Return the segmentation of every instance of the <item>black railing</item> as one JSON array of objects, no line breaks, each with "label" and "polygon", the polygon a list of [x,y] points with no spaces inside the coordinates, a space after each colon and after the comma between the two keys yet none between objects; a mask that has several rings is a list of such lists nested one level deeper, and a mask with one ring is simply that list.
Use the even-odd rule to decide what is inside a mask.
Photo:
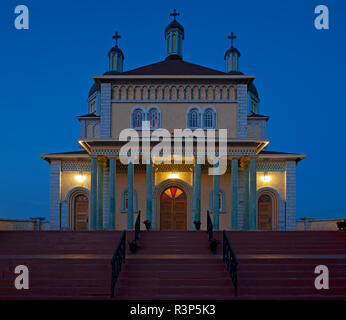
[{"label": "black railing", "polygon": [[207,211],[207,231],[209,238],[209,240],[213,239],[213,225],[209,211],[208,209]]},{"label": "black railing", "polygon": [[122,233],[111,261],[112,269],[111,287],[110,294],[111,297],[114,297],[114,292],[116,283],[120,272],[122,267],[122,264],[125,263],[126,247],[126,233],[125,229]]},{"label": "black railing", "polygon": [[223,234],[223,260],[226,264],[227,268],[228,273],[229,272],[234,288],[236,297],[238,294],[237,270],[238,264],[238,260],[234,251],[231,245],[227,232],[224,229]]},{"label": "black railing", "polygon": [[134,241],[136,242],[138,240],[140,231],[140,221],[141,211],[139,210],[136,220],[135,225],[135,234]]}]

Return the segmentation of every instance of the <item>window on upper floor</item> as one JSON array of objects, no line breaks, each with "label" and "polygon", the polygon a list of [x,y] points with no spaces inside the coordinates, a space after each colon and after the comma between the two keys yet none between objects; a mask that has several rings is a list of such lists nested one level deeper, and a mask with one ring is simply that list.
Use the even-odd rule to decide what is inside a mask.
[{"label": "window on upper floor", "polygon": [[193,108],[189,110],[188,113],[187,118],[188,116],[187,123],[187,127],[191,129],[201,128],[201,116],[200,112],[197,108]]},{"label": "window on upper floor", "polygon": [[210,108],[205,109],[203,115],[203,125],[204,129],[216,129],[216,111],[213,109],[209,107]]},{"label": "window on upper floor", "polygon": [[142,123],[145,119],[145,116],[144,111],[140,108],[135,108],[132,113],[132,120],[131,127],[134,129],[141,129],[142,127]]},{"label": "window on upper floor", "polygon": [[149,109],[148,115],[148,119],[150,123],[150,128],[153,129],[160,128],[161,126],[161,115],[160,111],[157,107],[153,107]]}]

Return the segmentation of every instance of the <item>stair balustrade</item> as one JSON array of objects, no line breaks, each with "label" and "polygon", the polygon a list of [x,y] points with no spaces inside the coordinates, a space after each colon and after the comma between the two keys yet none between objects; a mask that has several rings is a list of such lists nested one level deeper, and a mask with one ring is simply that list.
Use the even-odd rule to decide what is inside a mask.
[{"label": "stair balustrade", "polygon": [[126,233],[125,229],[122,233],[122,234],[118,243],[111,261],[112,269],[111,285],[110,296],[114,297],[115,286],[120,272],[121,272],[122,264],[125,263],[126,249]]},{"label": "stair balustrade", "polygon": [[213,225],[210,214],[209,210],[207,210],[207,231],[209,238],[209,240],[213,239]]},{"label": "stair balustrade", "polygon": [[238,260],[230,242],[227,232],[224,229],[223,234],[223,260],[226,264],[228,273],[229,273],[234,287],[236,297],[238,294],[238,283],[237,274]]}]

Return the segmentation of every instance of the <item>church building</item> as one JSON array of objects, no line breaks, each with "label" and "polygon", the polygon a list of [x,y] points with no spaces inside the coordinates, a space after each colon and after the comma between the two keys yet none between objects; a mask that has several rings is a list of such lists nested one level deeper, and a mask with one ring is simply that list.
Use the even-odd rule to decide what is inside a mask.
[{"label": "church building", "polygon": [[[137,214],[141,211],[141,219],[151,221],[151,230],[194,230],[196,222],[200,221],[202,231],[207,228],[207,214],[209,210],[215,230],[296,230],[296,165],[306,156],[301,154],[271,151],[268,147],[270,141],[266,133],[269,117],[262,114],[263,107],[254,83],[255,76],[243,74],[240,70],[240,52],[234,45],[235,35],[231,32],[229,49],[224,54],[225,70],[221,71],[188,62],[183,59],[184,28],[177,20],[178,13],[173,12],[171,21],[164,30],[166,56],[162,61],[130,70],[124,68],[125,54],[118,46],[119,34],[114,34],[115,46],[108,52],[109,70],[101,75],[93,76],[94,83],[89,91],[87,109],[84,115],[78,116],[80,127],[80,150],[40,155],[50,166],[50,230],[133,230]],[[137,162],[121,163],[120,150],[127,142],[119,138],[123,130],[129,129],[139,134],[139,144],[143,143],[143,129],[151,132],[162,128],[173,134],[175,129],[199,129],[204,132],[225,129],[227,133],[227,169],[223,174],[209,175],[209,162],[202,164],[196,161],[199,145],[193,144],[193,154],[183,154],[181,163],[161,163],[150,157],[149,163]],[[154,148],[158,142],[150,141],[150,148]]]}]

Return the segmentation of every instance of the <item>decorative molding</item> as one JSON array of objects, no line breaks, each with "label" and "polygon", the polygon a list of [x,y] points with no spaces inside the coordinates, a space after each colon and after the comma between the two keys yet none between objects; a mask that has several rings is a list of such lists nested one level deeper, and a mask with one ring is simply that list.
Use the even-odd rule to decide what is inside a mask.
[{"label": "decorative molding", "polygon": [[257,161],[256,171],[259,172],[284,172],[286,169],[286,163],[283,161],[264,161],[258,160],[260,161]]},{"label": "decorative molding", "polygon": [[63,161],[61,171],[66,172],[74,172],[78,171],[79,172],[81,171],[86,172],[90,172],[91,170],[91,166],[90,161]]},{"label": "decorative molding", "polygon": [[169,102],[197,102],[229,102],[237,103],[237,84],[230,84],[226,82],[210,85],[210,83],[198,84],[194,83],[184,84],[180,83],[172,84],[173,83],[159,84],[127,83],[123,83],[118,85],[112,85],[112,97],[111,102],[152,102],[156,103]]}]

